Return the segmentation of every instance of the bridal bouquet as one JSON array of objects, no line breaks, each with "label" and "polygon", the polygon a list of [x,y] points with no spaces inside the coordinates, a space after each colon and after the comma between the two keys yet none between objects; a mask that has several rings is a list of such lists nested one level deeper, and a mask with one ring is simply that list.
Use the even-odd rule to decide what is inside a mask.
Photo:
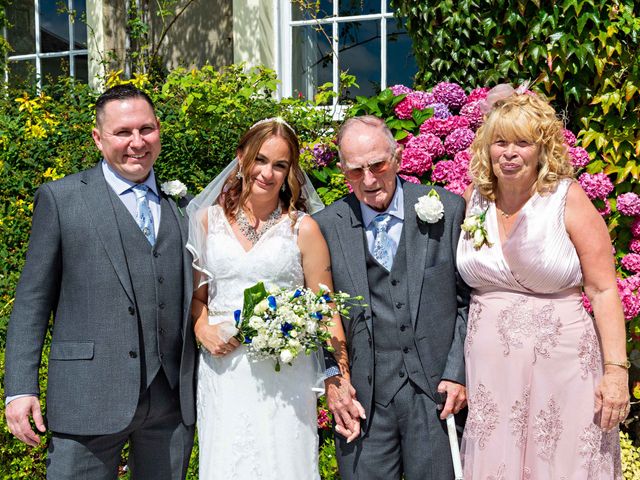
[{"label": "bridal bouquet", "polygon": [[[301,353],[309,354],[317,350],[331,338],[328,328],[333,325],[332,318],[337,314],[347,315],[350,307],[347,302],[361,299],[344,293],[333,293],[324,285],[320,284],[320,289],[317,293],[308,288],[282,289],[268,291],[262,281],[245,290],[243,309],[234,311],[235,321],[238,332],[234,337],[248,347],[250,355],[255,358],[275,360],[275,370],[280,372],[280,363],[290,364]],[[329,351],[332,347],[325,346]]]}]

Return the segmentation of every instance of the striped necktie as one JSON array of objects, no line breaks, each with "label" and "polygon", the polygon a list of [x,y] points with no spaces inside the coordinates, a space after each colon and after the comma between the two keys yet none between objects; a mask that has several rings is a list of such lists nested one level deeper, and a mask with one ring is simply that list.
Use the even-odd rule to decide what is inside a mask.
[{"label": "striped necktie", "polygon": [[148,186],[143,184],[136,184],[132,189],[136,197],[137,210],[136,221],[141,230],[149,242],[153,246],[155,243],[155,233],[152,213],[151,212],[147,198]]},{"label": "striped necktie", "polygon": [[375,217],[373,221],[374,229],[374,242],[372,255],[383,267],[389,271],[391,270],[393,263],[393,258],[392,241],[388,233],[391,217],[389,214],[380,214]]}]

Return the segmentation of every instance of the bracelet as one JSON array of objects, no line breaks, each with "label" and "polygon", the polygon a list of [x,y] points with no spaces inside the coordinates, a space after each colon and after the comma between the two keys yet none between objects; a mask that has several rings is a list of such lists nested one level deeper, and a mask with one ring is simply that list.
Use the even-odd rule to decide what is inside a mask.
[{"label": "bracelet", "polygon": [[625,369],[629,369],[631,365],[630,361],[628,359],[624,362],[604,361],[604,366],[610,365],[614,366],[618,366]]}]

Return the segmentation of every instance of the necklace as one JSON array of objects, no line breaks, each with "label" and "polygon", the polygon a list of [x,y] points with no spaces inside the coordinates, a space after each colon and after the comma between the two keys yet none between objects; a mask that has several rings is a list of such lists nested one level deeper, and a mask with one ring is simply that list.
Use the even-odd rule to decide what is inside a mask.
[{"label": "necklace", "polygon": [[244,209],[240,208],[236,216],[236,221],[241,232],[254,246],[261,237],[261,236],[277,223],[281,216],[282,210],[279,204],[276,208],[268,217],[263,224],[259,232],[252,226],[246,216]]}]

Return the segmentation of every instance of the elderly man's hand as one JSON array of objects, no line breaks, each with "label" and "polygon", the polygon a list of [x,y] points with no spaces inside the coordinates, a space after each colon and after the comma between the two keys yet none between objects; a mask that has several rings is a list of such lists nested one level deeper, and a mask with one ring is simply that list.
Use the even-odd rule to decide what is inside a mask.
[{"label": "elderly man's hand", "polygon": [[334,417],[336,424],[335,431],[347,439],[348,444],[360,435],[360,419],[366,419],[364,408],[356,399],[356,392],[350,381],[341,375],[336,375],[325,380],[325,387],[328,407]]},{"label": "elderly man's hand", "polygon": [[444,380],[440,382],[437,388],[438,393],[447,393],[446,402],[440,415],[440,420],[445,420],[449,414],[453,413],[454,414],[458,413],[461,409],[465,407],[467,402],[466,389],[463,385],[450,381]]}]

